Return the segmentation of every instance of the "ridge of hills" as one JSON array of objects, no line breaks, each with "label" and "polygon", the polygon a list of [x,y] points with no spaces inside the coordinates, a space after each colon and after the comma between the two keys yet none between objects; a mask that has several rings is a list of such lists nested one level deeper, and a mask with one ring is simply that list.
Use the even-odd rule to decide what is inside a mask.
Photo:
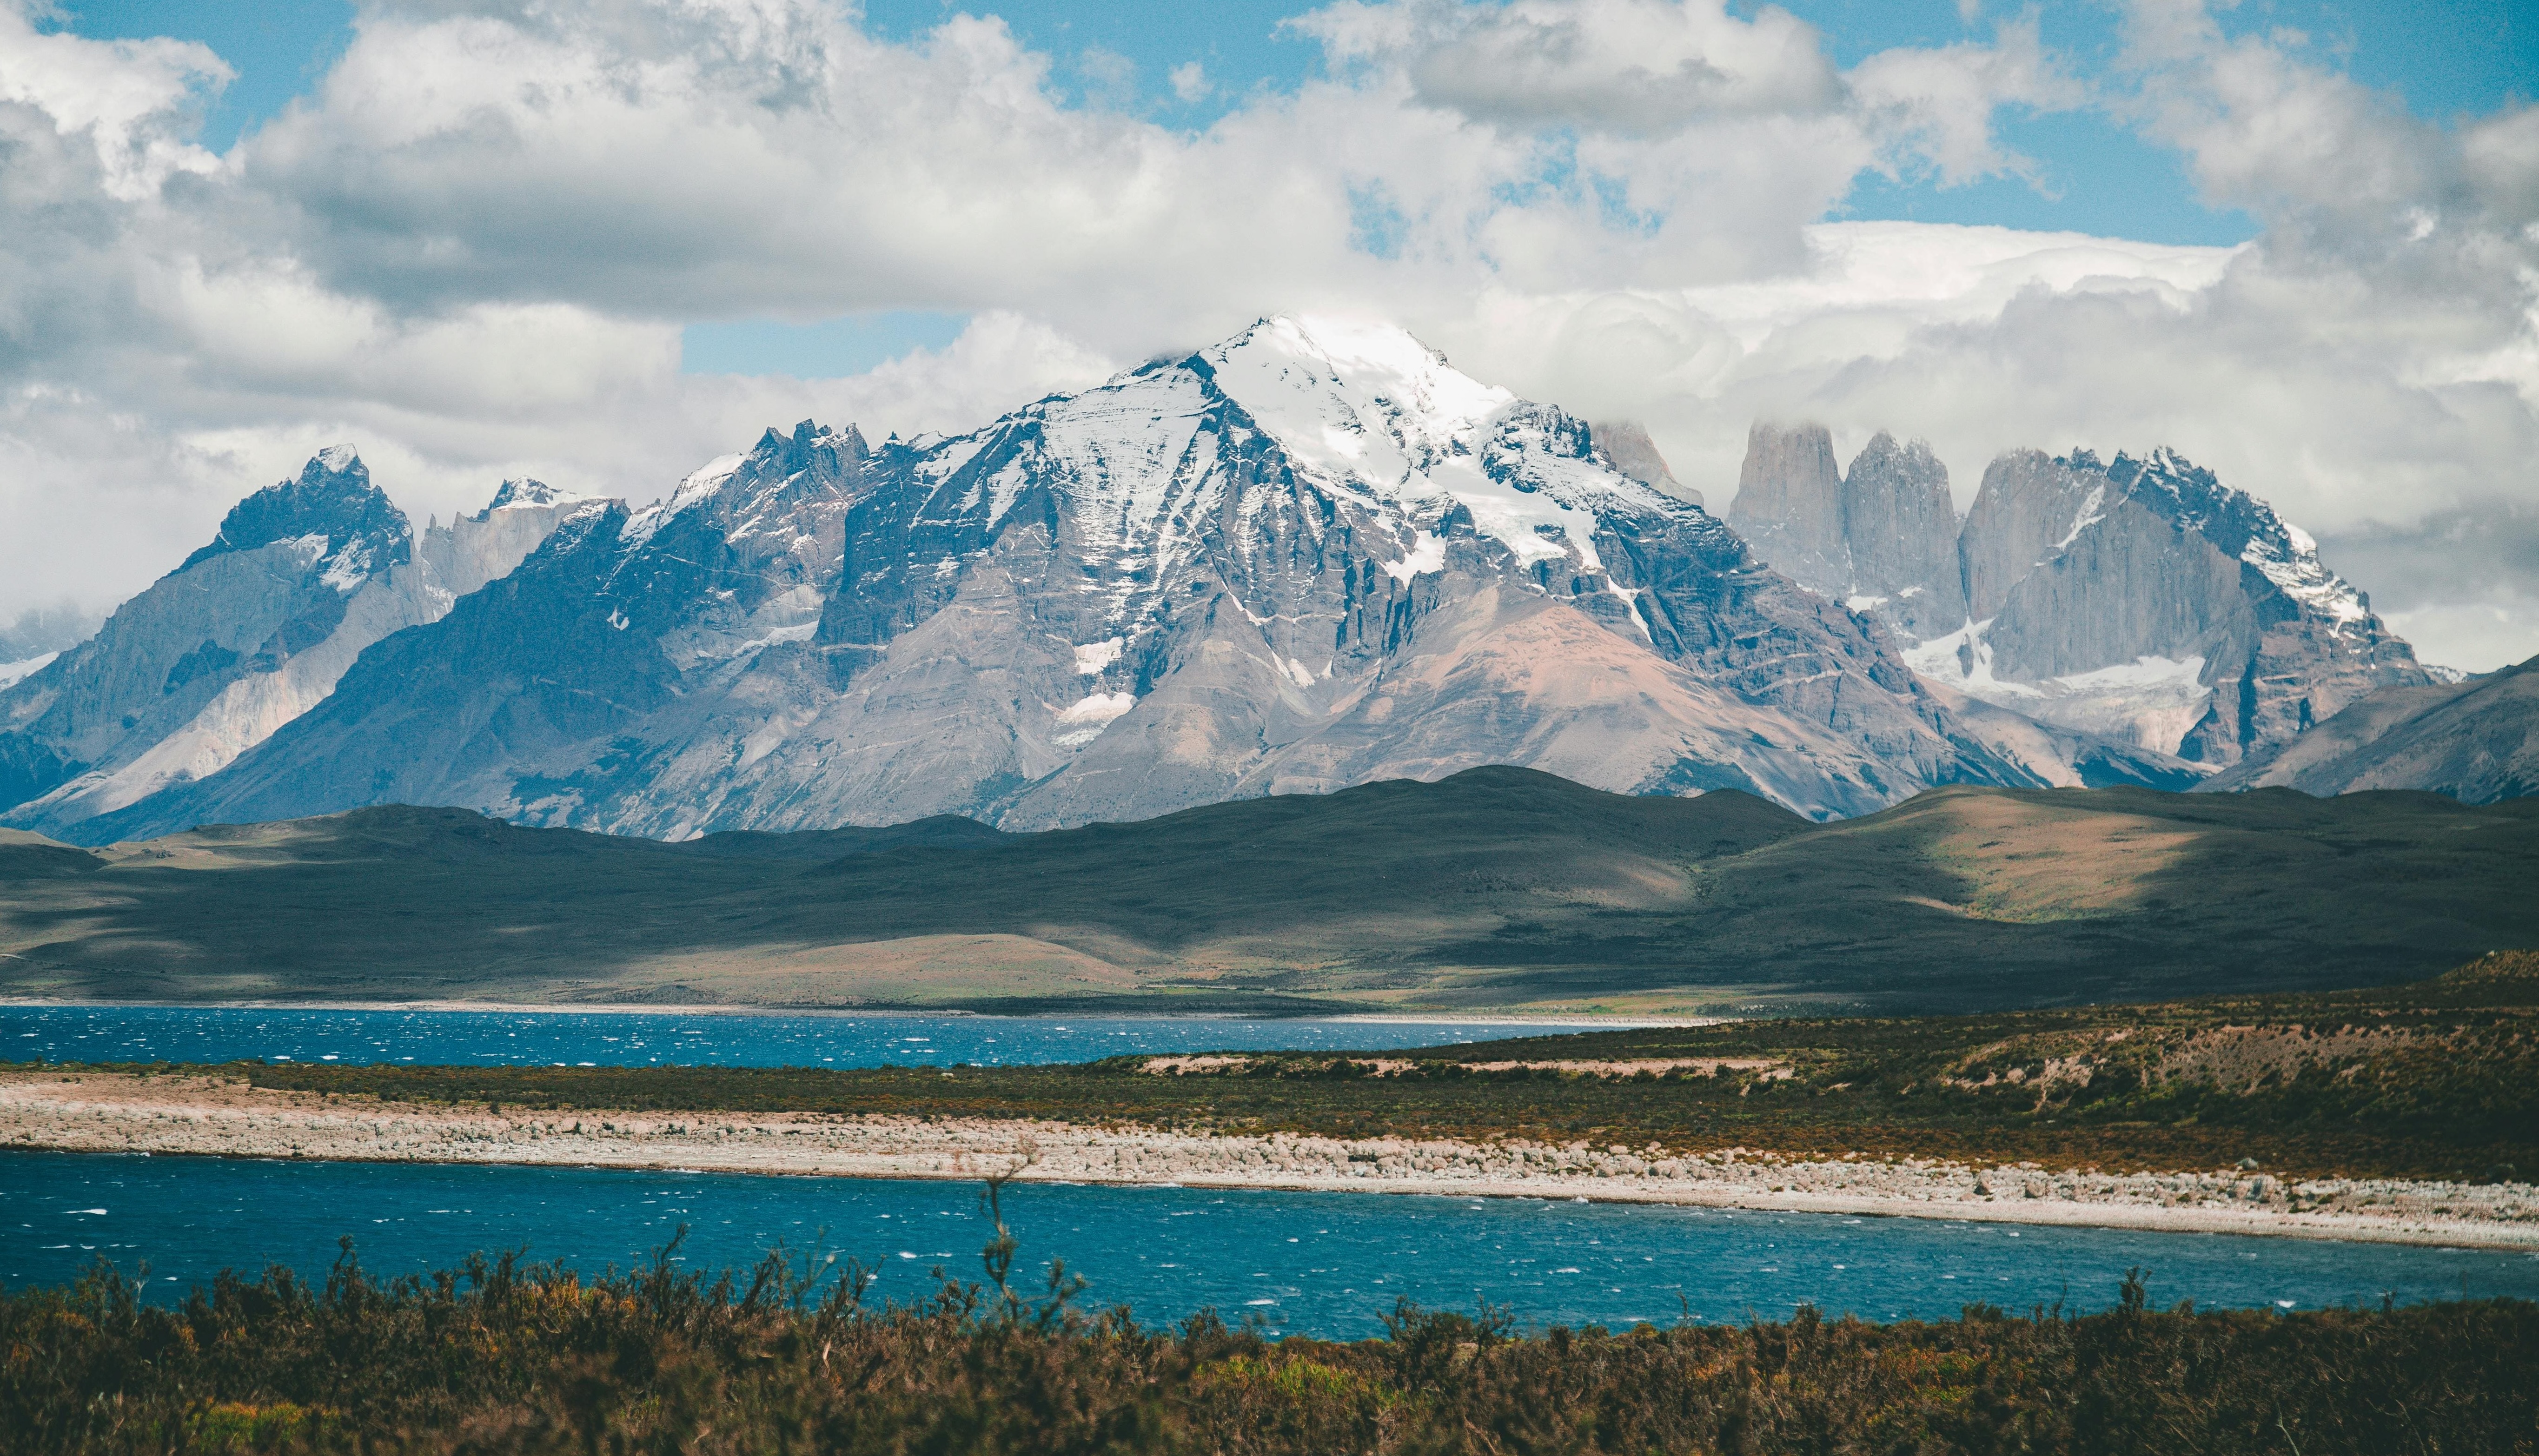
[{"label": "ridge of hills", "polygon": [[1242,799],[1135,821],[1013,835],[946,815],[884,829],[714,835],[680,844],[512,824],[463,810],[378,806],[309,820],[218,827],[87,852],[19,833],[0,835],[0,995],[133,1000],[403,1000],[1220,1011],[1523,1010],[1653,1015],[1774,1009],[1973,1010],[2213,994],[2334,990],[2425,976],[2499,946],[2539,941],[2539,800],[2470,807],[2436,795],[2378,791],[2320,801],[2283,789],[2194,797],[2147,790],[1939,789],[1866,817],[1822,825],[1735,791],[1684,798],[1612,795],[1530,770],[1489,766],[1431,783],[1387,781],[1330,794]]}]

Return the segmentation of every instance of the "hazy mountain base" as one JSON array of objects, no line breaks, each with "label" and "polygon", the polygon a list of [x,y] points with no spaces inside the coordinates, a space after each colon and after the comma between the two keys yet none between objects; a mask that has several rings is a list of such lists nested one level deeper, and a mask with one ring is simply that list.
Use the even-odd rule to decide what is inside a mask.
[{"label": "hazy mountain base", "polygon": [[2433,795],[2383,793],[2317,800],[2285,791],[2194,797],[2144,791],[1938,790],[1885,813],[1822,826],[1735,792],[1686,799],[1607,795],[1532,771],[1493,767],[1444,780],[1231,802],[1133,823],[1009,837],[958,819],[816,836],[717,836],[683,845],[508,825],[463,811],[383,808],[263,826],[216,827],[94,854],[18,835],[0,841],[0,994],[187,1001],[409,999],[1215,1010],[1508,1009],[1662,1014],[1756,1007],[1979,1008],[2380,984],[2429,974],[2499,945],[2539,943],[2539,800],[2470,808]]}]

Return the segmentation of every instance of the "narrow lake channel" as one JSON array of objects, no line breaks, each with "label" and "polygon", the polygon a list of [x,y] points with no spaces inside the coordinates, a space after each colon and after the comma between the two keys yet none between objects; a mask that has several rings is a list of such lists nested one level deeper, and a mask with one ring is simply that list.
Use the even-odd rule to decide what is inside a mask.
[{"label": "narrow lake channel", "polygon": [[[1365,1337],[1398,1299],[1468,1312],[1485,1300],[1529,1326],[1784,1318],[1800,1303],[1876,1320],[1955,1316],[1962,1305],[2106,1307],[2129,1267],[2145,1269],[2154,1300],[2267,1309],[2494,1295],[2539,1298],[2539,1254],[2266,1238],[1521,1200],[1037,1185],[1015,1188],[1006,1207],[1033,1280],[1052,1257],[1088,1279],[1088,1305],[1128,1304],[1144,1323],[1172,1322],[1206,1307],[1285,1333]],[[988,1228],[975,1184],[491,1166],[412,1165],[0,1152],[0,1283],[66,1283],[101,1256],[130,1274],[146,1263],[155,1297],[169,1298],[226,1267],[251,1273],[276,1262],[320,1279],[348,1233],[374,1273],[419,1273],[481,1251],[516,1250],[589,1271],[639,1262],[686,1226],[680,1259],[706,1271],[748,1266],[775,1244],[858,1258],[880,1271],[876,1296],[912,1300],[933,1288],[936,1269],[971,1281]],[[1082,1017],[876,1016],[817,1013],[492,1011],[0,1005],[0,1061],[220,1063],[238,1059],[472,1065],[854,1066],[1051,1063],[1203,1050],[1378,1049],[1473,1041],[1551,1030],[1540,1023]]]},{"label": "narrow lake channel", "polygon": [[[1875,1320],[1954,1316],[1962,1305],[2106,1307],[2128,1268],[2144,1268],[2156,1301],[2285,1309],[2498,1294],[2539,1299],[2539,1255],[2303,1240],[1517,1200],[1021,1185],[1005,1201],[1029,1272],[1055,1256],[1089,1280],[1088,1304],[1128,1304],[1143,1323],[1169,1322],[1209,1306],[1230,1320],[1256,1315],[1278,1333],[1370,1336],[1397,1299],[1469,1312],[1485,1300],[1528,1326],[1785,1318],[1800,1302]],[[516,1249],[590,1271],[637,1262],[686,1224],[685,1263],[708,1270],[745,1266],[777,1242],[858,1258],[881,1270],[877,1295],[912,1300],[933,1288],[933,1269],[975,1280],[988,1227],[974,1184],[513,1167],[292,1162],[220,1158],[0,1152],[0,1282],[64,1283],[101,1255],[130,1274],[146,1261],[155,1293],[166,1298],[227,1267],[250,1272],[276,1262],[320,1279],[346,1233],[374,1273],[412,1273],[448,1265],[472,1251]]]}]

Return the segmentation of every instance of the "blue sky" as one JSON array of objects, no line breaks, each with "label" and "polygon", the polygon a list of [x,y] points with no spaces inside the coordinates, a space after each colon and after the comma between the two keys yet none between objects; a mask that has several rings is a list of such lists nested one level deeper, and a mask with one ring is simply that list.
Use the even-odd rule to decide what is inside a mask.
[{"label": "blue sky", "polygon": [[[1178,128],[1203,128],[1260,91],[1288,92],[1321,68],[1320,48],[1280,23],[1312,7],[1289,0],[868,0],[865,27],[885,38],[915,39],[956,13],[998,15],[1027,46],[1051,56],[1053,87],[1074,104],[1105,105]],[[2006,116],[1999,125],[2005,144],[2038,164],[2034,180],[1999,176],[1949,186],[1932,177],[1863,175],[1837,217],[2005,226],[2176,243],[2234,244],[2257,232],[2246,213],[2201,201],[2182,158],[2098,110]],[[2299,32],[2313,55],[2393,96],[2417,116],[2436,121],[2488,113],[2530,95],[2539,71],[2539,4],[2531,0],[2458,0],[2429,5],[2387,0],[2244,0],[2224,17],[2229,34]],[[203,141],[217,152],[311,89],[349,40],[355,8],[344,0],[63,0],[57,22],[93,39],[167,35],[206,42],[240,74],[204,116]],[[966,323],[966,314],[897,311],[811,321],[738,317],[689,326],[683,366],[691,373],[774,372],[808,378],[853,375],[918,347],[943,348]],[[1887,47],[1939,45],[1989,35],[1994,17],[2023,14],[1993,0],[1968,22],[1956,0],[1791,0],[1783,6],[1821,32],[1829,57],[1845,67]],[[2104,72],[2118,48],[2113,8],[2091,0],[2061,0],[2034,10],[2043,42],[2085,81]],[[1177,94],[1173,72],[1197,62],[1204,90]]]}]

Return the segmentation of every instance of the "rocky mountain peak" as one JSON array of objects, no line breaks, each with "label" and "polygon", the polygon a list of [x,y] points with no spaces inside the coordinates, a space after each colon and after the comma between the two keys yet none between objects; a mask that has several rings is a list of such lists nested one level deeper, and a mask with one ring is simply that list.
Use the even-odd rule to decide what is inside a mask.
[{"label": "rocky mountain peak", "polygon": [[325,578],[340,592],[349,592],[372,576],[411,559],[412,528],[406,517],[374,482],[351,445],[337,445],[323,450],[309,459],[298,476],[249,495],[227,514],[213,541],[188,556],[176,570],[181,573],[215,557],[290,541],[309,541],[314,562],[325,562]]},{"label": "rocky mountain peak", "polygon": [[1946,468],[1925,441],[1898,442],[1890,433],[1880,431],[1851,462],[1840,491],[1843,540],[1852,571],[1847,602],[1853,609],[1878,612],[1910,641],[1951,632],[1966,618],[1957,558],[1957,521]]},{"label": "rocky mountain peak", "polygon": [[1882,430],[1854,458],[1847,472],[1838,466],[1829,432],[1819,424],[1781,426],[1759,421],[1750,432],[1738,494],[1727,519],[1767,563],[1822,596],[1879,617],[1909,642],[1956,630],[1965,618],[1956,550],[1956,520],[1946,468],[1924,441],[1903,442]]},{"label": "rocky mountain peak", "polygon": [[2015,450],[1999,455],[1988,465],[1959,534],[1959,554],[1963,592],[1970,620],[1987,622],[1999,612],[2011,589],[2050,555],[2076,539],[2103,503],[2105,482],[2094,455],[2084,450],[2059,458],[2036,450]]},{"label": "rocky mountain peak", "polygon": [[1810,422],[1788,427],[1758,420],[1750,429],[1737,493],[1726,514],[1728,523],[1750,543],[1768,565],[1823,595],[1838,599],[1850,594],[1851,559],[1844,535],[1843,480],[1826,427]]},{"label": "rocky mountain peak", "polygon": [[515,477],[503,480],[489,503],[470,519],[480,523],[488,521],[494,513],[509,510],[566,506],[591,499],[532,478]]},{"label": "rocky mountain peak", "polygon": [[2141,462],[2122,452],[2105,468],[2108,480],[2141,504],[2253,569],[2301,611],[2319,617],[2333,632],[2357,627],[2372,618],[2367,597],[2326,567],[2318,555],[2314,539],[2252,495],[2222,484],[2216,476],[2163,446]]},{"label": "rocky mountain peak", "polygon": [[2171,449],[2160,448],[2141,457],[2121,451],[2109,462],[2083,449],[2058,457],[2017,451],[1994,461],[1960,537],[1970,620],[1964,631],[1913,654],[1916,668],[1985,699],[2059,725],[2115,735],[2210,769],[2267,753],[2369,691],[2430,681],[2405,643],[2385,630],[2362,595],[2323,565],[2310,538],[2246,491],[2230,487]]}]

